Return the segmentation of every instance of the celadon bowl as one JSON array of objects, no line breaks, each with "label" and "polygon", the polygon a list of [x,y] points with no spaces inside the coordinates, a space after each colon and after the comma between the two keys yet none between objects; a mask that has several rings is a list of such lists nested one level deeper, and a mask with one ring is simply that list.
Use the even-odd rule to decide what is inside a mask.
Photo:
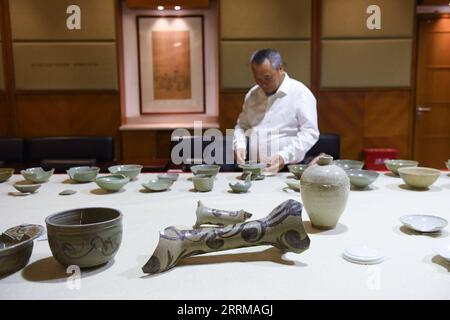
[{"label": "celadon bowl", "polygon": [[404,160],[393,159],[389,160],[385,160],[385,165],[390,171],[396,175],[399,175],[398,169],[400,168],[413,167],[417,167],[419,163],[417,161],[411,160]]},{"label": "celadon bowl", "polygon": [[251,181],[246,181],[244,182],[237,182],[229,183],[229,186],[234,193],[246,193],[250,189],[252,185]]},{"label": "celadon bowl", "polygon": [[108,168],[109,172],[113,174],[121,174],[129,178],[130,180],[134,180],[140,174],[143,167],[144,166],[140,165],[131,164],[129,165],[120,165],[112,166]]},{"label": "celadon bowl", "polygon": [[303,173],[308,167],[308,165],[306,164],[294,164],[292,165],[288,165],[288,168],[291,173],[295,175],[297,179],[300,179]]},{"label": "celadon bowl", "polygon": [[47,182],[54,172],[54,169],[48,170],[50,171],[46,171],[41,167],[36,167],[34,168],[29,168],[25,170],[22,170],[21,173],[26,180],[36,183],[40,183]]},{"label": "celadon bowl", "polygon": [[300,191],[300,180],[290,179],[286,179],[285,182],[288,186],[291,189],[296,191]]},{"label": "celadon bowl", "polygon": [[47,217],[46,220],[48,242],[52,253],[55,259],[64,266],[76,265],[82,268],[98,266],[106,263],[114,257],[120,247],[122,239],[122,215],[120,211],[112,208],[81,208],[60,212]]},{"label": "celadon bowl", "polygon": [[206,165],[195,165],[190,167],[190,169],[194,175],[202,175],[215,176],[219,173],[220,169],[220,166],[218,165],[210,165],[204,164]]},{"label": "celadon bowl", "polygon": [[33,225],[27,224],[11,228],[7,230],[2,234],[0,236],[0,275],[4,275],[11,274],[21,269],[27,265],[32,253],[34,243],[33,240],[39,237],[44,232],[44,228],[39,225]]},{"label": "celadon bowl", "polygon": [[156,177],[161,180],[170,180],[174,182],[178,180],[179,174],[177,173],[163,173],[165,174],[160,174]]},{"label": "celadon bowl", "polygon": [[121,174],[114,174],[105,176],[99,177],[97,177],[95,181],[99,187],[105,190],[110,192],[114,192],[118,191],[130,181],[130,178],[125,176]]},{"label": "celadon bowl", "polygon": [[3,182],[7,181],[14,173],[15,169],[11,168],[0,168],[0,183]]},{"label": "celadon bowl", "polygon": [[208,192],[212,190],[213,188],[215,176],[203,175],[196,175],[192,178],[194,186],[194,187],[197,191],[202,192]]},{"label": "celadon bowl", "polygon": [[431,186],[439,177],[441,173],[439,170],[431,168],[419,167],[406,167],[404,168],[399,168],[398,171],[400,176],[407,185],[413,188],[427,188]]},{"label": "celadon bowl", "polygon": [[251,179],[254,180],[260,178],[258,177],[263,177],[262,174],[262,170],[268,166],[264,163],[248,163],[244,164],[240,164],[239,166],[243,171],[243,177],[247,172],[251,174]]},{"label": "celadon bowl", "polygon": [[27,181],[20,181],[13,184],[14,188],[18,190],[19,192],[24,193],[33,193],[37,191],[41,186],[41,184],[39,183],[31,183]]},{"label": "celadon bowl", "polygon": [[82,166],[80,167],[76,167],[70,168],[67,172],[70,178],[75,181],[78,182],[82,183],[94,181],[100,171],[100,168],[96,167]]},{"label": "celadon bowl", "polygon": [[334,159],[333,164],[340,167],[345,170],[357,169],[358,170],[363,168],[364,164],[364,162],[355,160],[346,160],[342,159],[344,160],[335,160]]},{"label": "celadon bowl", "polygon": [[346,171],[347,174],[350,180],[351,185],[356,188],[365,188],[369,186],[371,184],[378,178],[379,174],[378,172],[366,170],[361,170],[351,169]]},{"label": "celadon bowl", "polygon": [[144,184],[143,182],[142,186],[146,189],[152,191],[161,191],[168,190],[173,184],[174,183],[173,180],[167,179],[153,179]]}]

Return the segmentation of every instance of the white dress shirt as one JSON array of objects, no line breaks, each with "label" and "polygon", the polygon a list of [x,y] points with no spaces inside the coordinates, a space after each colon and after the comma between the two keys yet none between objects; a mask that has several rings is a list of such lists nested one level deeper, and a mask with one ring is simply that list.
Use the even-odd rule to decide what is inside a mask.
[{"label": "white dress shirt", "polygon": [[[317,141],[319,137],[317,118],[316,99],[310,90],[302,83],[289,77],[286,72],[284,80],[275,94],[267,96],[259,86],[255,86],[246,94],[242,111],[235,127],[233,143],[235,149],[246,148],[246,134],[250,137],[249,155],[251,160],[256,160],[253,155],[257,154],[257,161],[266,162],[276,154],[280,155],[286,164],[299,162],[303,160],[307,152]],[[265,152],[261,152],[261,148],[265,148]]]}]

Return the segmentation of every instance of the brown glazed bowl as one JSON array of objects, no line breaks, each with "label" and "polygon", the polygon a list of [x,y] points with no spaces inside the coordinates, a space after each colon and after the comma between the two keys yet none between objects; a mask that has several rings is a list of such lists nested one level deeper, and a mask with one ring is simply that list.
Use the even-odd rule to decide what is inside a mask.
[{"label": "brown glazed bowl", "polygon": [[0,183],[3,182],[7,181],[14,173],[15,169],[11,168],[0,168]]},{"label": "brown glazed bowl", "polygon": [[11,274],[21,269],[27,265],[32,253],[34,243],[33,240],[40,236],[44,232],[44,228],[39,225],[23,225],[15,227],[9,229],[0,235],[0,276]]},{"label": "brown glazed bowl", "polygon": [[47,217],[46,220],[48,240],[52,254],[59,263],[65,266],[76,265],[81,268],[95,267],[106,263],[114,257],[120,246],[122,238],[122,215],[120,211],[110,208],[80,208],[61,212]]}]

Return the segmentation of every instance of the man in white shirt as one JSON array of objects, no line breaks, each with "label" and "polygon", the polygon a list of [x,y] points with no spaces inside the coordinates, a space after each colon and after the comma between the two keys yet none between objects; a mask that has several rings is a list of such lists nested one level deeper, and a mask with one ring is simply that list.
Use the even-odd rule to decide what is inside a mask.
[{"label": "man in white shirt", "polygon": [[[247,151],[245,134],[251,132],[250,139],[250,149],[252,149],[252,137],[266,137],[257,143],[257,161],[268,163],[267,172],[277,172],[288,164],[297,163],[303,160],[307,152],[312,148],[319,138],[319,132],[317,122],[316,100],[313,94],[305,85],[298,81],[290,78],[284,69],[283,61],[279,52],[272,49],[263,49],[255,52],[250,59],[253,75],[257,84],[246,94],[242,111],[235,127],[233,144],[238,163],[244,163]],[[260,151],[261,143],[275,145],[277,148],[263,148],[266,152],[263,156]]]}]

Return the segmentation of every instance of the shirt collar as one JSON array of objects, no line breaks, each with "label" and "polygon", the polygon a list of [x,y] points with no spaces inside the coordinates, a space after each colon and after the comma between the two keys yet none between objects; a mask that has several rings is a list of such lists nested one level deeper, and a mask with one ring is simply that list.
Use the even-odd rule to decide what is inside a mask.
[{"label": "shirt collar", "polygon": [[[287,73],[288,72],[285,72],[283,81],[276,92],[272,95],[267,98],[273,97],[274,98],[279,98],[284,96],[288,94],[290,86],[290,78]],[[265,94],[261,89],[262,94],[266,95]]]}]

